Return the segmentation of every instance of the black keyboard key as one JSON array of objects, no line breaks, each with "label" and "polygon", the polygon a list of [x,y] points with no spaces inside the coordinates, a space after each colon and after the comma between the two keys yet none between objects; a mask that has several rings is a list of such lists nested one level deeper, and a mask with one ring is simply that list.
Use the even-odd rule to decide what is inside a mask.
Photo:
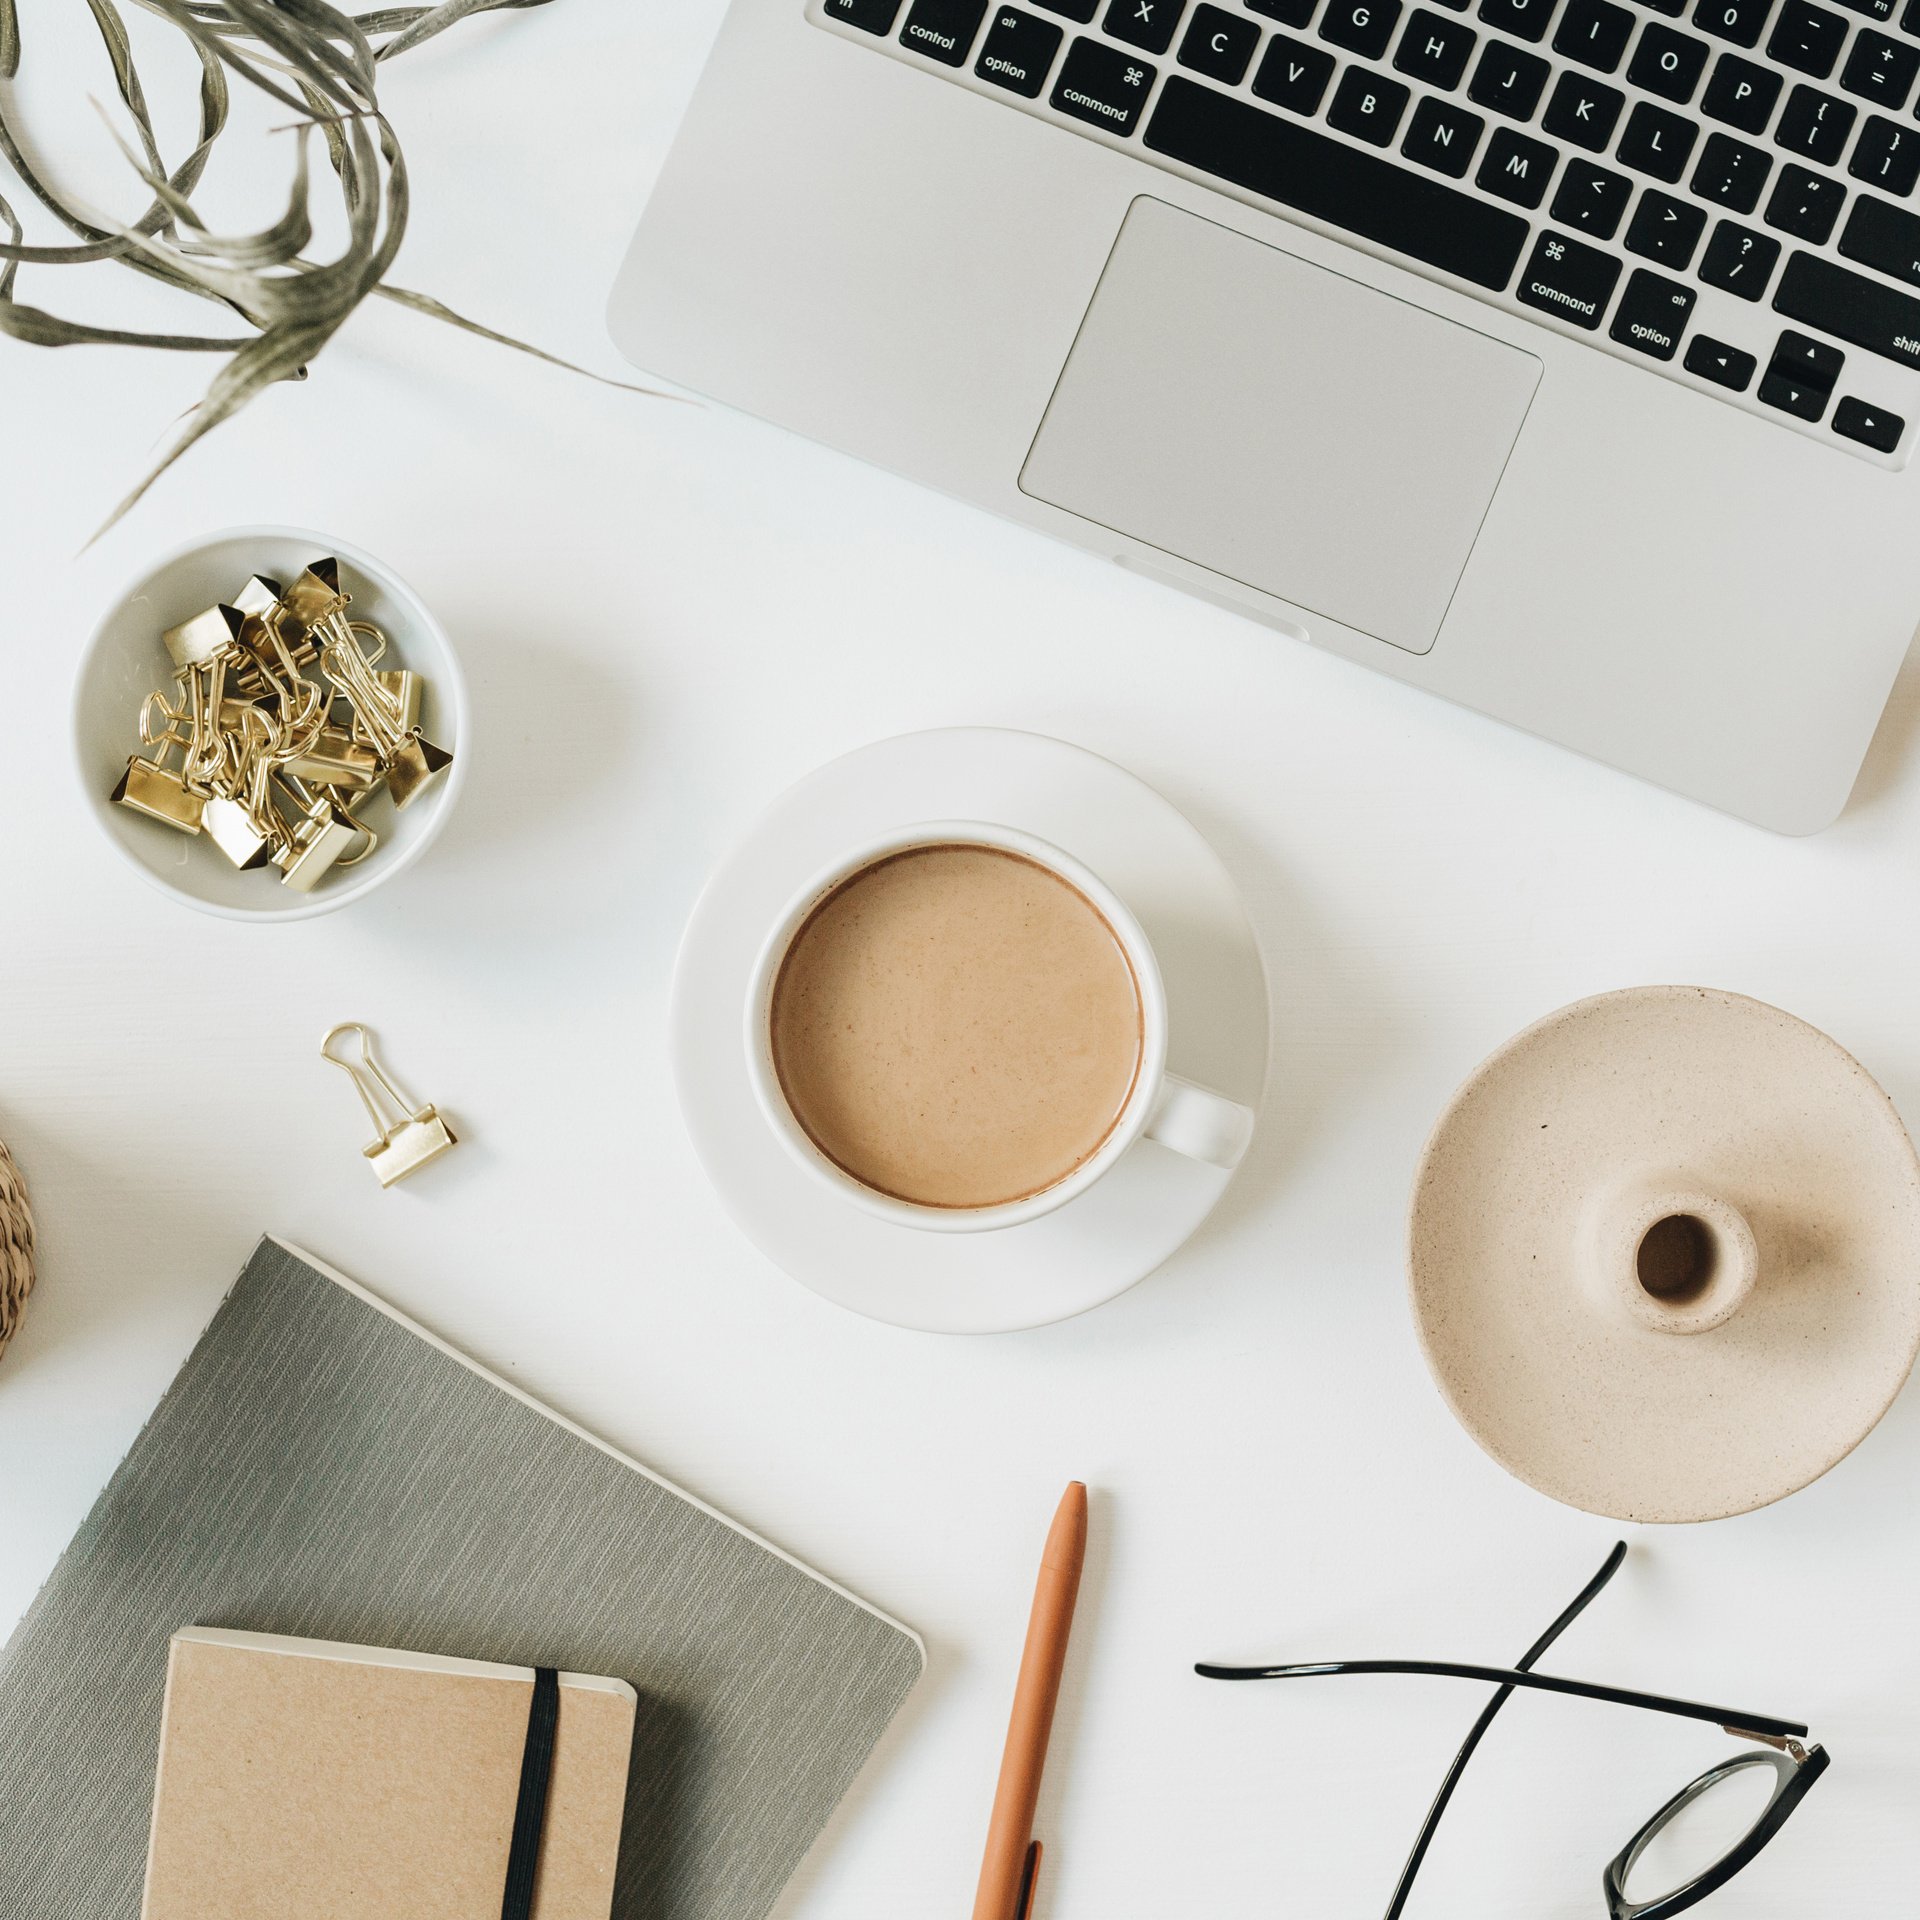
[{"label": "black keyboard key", "polygon": [[1908,0],[1905,8],[1901,15],[1900,24],[1903,31],[1914,34],[1920,34],[1920,0]]},{"label": "black keyboard key", "polygon": [[1662,98],[1682,104],[1691,100],[1710,51],[1707,43],[1654,22],[1645,27],[1627,70],[1628,82]]},{"label": "black keyboard key", "polygon": [[1610,239],[1617,231],[1634,187],[1629,177],[1607,171],[1580,159],[1570,160],[1551,204],[1550,216],[1560,224],[1592,239]]},{"label": "black keyboard key", "polygon": [[1896,11],[1897,0],[1839,0],[1851,10],[1877,22],[1884,22],[1892,19]]},{"label": "black keyboard key", "polygon": [[1746,214],[1756,207],[1773,165],[1769,153],[1715,132],[1708,137],[1690,183],[1690,190],[1697,196]]},{"label": "black keyboard key", "polygon": [[1846,197],[1846,189],[1830,175],[1818,175],[1796,165],[1785,165],[1765,210],[1766,224],[1814,245],[1824,245],[1833,230]]},{"label": "black keyboard key", "polygon": [[1710,285],[1750,301],[1760,301],[1782,250],[1780,242],[1729,220],[1718,221],[1698,270],[1698,277]]},{"label": "black keyboard key", "polygon": [[1692,204],[1669,197],[1655,189],[1647,189],[1636,208],[1625,239],[1627,250],[1677,269],[1685,269],[1691,261],[1705,227],[1707,215]]},{"label": "black keyboard key", "polygon": [[1778,145],[1824,165],[1837,164],[1859,112],[1852,104],[1803,85],[1794,86],[1773,137]]},{"label": "black keyboard key", "polygon": [[1186,0],[1111,0],[1102,22],[1102,29],[1107,35],[1148,52],[1158,54],[1168,51],[1186,4]]},{"label": "black keyboard key", "polygon": [[1785,372],[1806,384],[1831,391],[1844,365],[1845,355],[1839,348],[1788,328],[1782,331],[1770,363],[1771,370]]},{"label": "black keyboard key", "polygon": [[1097,10],[1098,0],[1035,0],[1035,4],[1080,24],[1092,23]]},{"label": "black keyboard key", "polygon": [[1635,104],[1616,149],[1617,157],[1625,164],[1670,184],[1680,181],[1700,132],[1697,123],[1646,102]]},{"label": "black keyboard key", "polygon": [[1718,385],[1737,392],[1746,390],[1758,368],[1755,356],[1704,335],[1697,335],[1689,344],[1684,361],[1687,370]]},{"label": "black keyboard key", "polygon": [[1090,124],[1124,136],[1133,132],[1156,77],[1156,69],[1096,40],[1081,36],[1072,43],[1051,93],[1050,102],[1057,109]]},{"label": "black keyboard key", "polygon": [[1806,421],[1817,422],[1823,417],[1830,394],[1829,390],[1810,387],[1796,379],[1793,375],[1769,369],[1760,382],[1759,397],[1763,404],[1779,409]]},{"label": "black keyboard key", "polygon": [[1562,71],[1542,119],[1542,130],[1594,153],[1604,153],[1625,103],[1624,93],[1572,70]]},{"label": "black keyboard key", "polygon": [[1673,360],[1697,297],[1693,289],[1644,269],[1636,269],[1630,276],[1608,331],[1610,338],[1661,361]]},{"label": "black keyboard key", "polygon": [[1871,407],[1856,398],[1849,396],[1841,399],[1835,409],[1832,425],[1836,433],[1883,453],[1892,454],[1897,448],[1905,426],[1904,419],[1883,409]]},{"label": "black keyboard key", "polygon": [[1175,74],[1169,76],[1145,131],[1145,144],[1156,152],[1476,285],[1496,291],[1506,288],[1528,235],[1525,219],[1380,157]]},{"label": "black keyboard key", "polygon": [[1351,64],[1342,76],[1327,114],[1328,125],[1381,148],[1391,144],[1411,96],[1410,88]]},{"label": "black keyboard key", "polygon": [[1570,0],[1552,42],[1554,51],[1606,74],[1616,71],[1635,22],[1632,12],[1610,0]]},{"label": "black keyboard key", "polygon": [[1237,85],[1245,75],[1260,38],[1260,28],[1243,15],[1229,14],[1217,7],[1203,4],[1194,12],[1181,42],[1178,57],[1180,63],[1228,85]]},{"label": "black keyboard key", "polygon": [[1520,302],[1589,330],[1597,330],[1622,268],[1618,258],[1546,229],[1538,237],[1516,290]]},{"label": "black keyboard key", "polygon": [[957,67],[964,63],[987,8],[982,0],[914,0],[899,37],[902,44],[941,63]]},{"label": "black keyboard key", "polygon": [[1796,250],[1789,259],[1772,302],[1780,314],[1906,366],[1920,367],[1920,300],[1811,254]]},{"label": "black keyboard key", "polygon": [[1487,42],[1468,87],[1468,98],[1478,105],[1522,121],[1532,117],[1551,71],[1547,60],[1498,40]]},{"label": "black keyboard key", "polygon": [[1537,43],[1543,39],[1557,0],[1480,0],[1478,16],[1491,27],[1529,42]]},{"label": "black keyboard key", "polygon": [[1693,13],[1694,24],[1704,31],[1743,47],[1751,48],[1757,44],[1774,0],[1698,0]]},{"label": "black keyboard key", "polygon": [[1243,0],[1243,4],[1252,11],[1285,24],[1303,28],[1309,24],[1318,0]]},{"label": "black keyboard key", "polygon": [[1763,133],[1784,85],[1781,76],[1767,68],[1728,53],[1719,59],[1701,100],[1702,114],[1751,134]]},{"label": "black keyboard key", "polygon": [[1501,127],[1494,132],[1474,180],[1478,186],[1500,198],[1527,208],[1538,208],[1544,197],[1559,155],[1554,148]]},{"label": "black keyboard key", "polygon": [[1766,46],[1769,59],[1815,78],[1824,78],[1833,71],[1850,25],[1845,16],[1812,4],[1810,0],[1787,0]]},{"label": "black keyboard key", "polygon": [[1377,60],[1383,55],[1402,10],[1401,0],[1331,0],[1318,30],[1321,37],[1363,57]]},{"label": "black keyboard key", "polygon": [[1404,155],[1422,165],[1453,178],[1464,177],[1486,122],[1479,116],[1427,95],[1418,104],[1401,150]]},{"label": "black keyboard key", "polygon": [[1678,18],[1685,10],[1685,0],[1646,0],[1647,4],[1657,11]]},{"label": "black keyboard key", "polygon": [[1920,178],[1920,133],[1876,115],[1867,117],[1847,168],[1854,177],[1900,198],[1909,195]]},{"label": "black keyboard key", "polygon": [[1063,28],[1008,6],[997,7],[974,69],[978,76],[1026,98],[1038,98],[1064,36]]},{"label": "black keyboard key", "polygon": [[1474,31],[1462,22],[1422,9],[1410,16],[1393,61],[1395,69],[1447,91],[1457,87],[1478,39]]},{"label": "black keyboard key", "polygon": [[1840,253],[1911,285],[1920,286],[1920,216],[1869,195],[1857,195],[1839,242]]},{"label": "black keyboard key", "polygon": [[1317,111],[1335,67],[1335,60],[1322,50],[1283,34],[1274,34],[1251,83],[1254,94],[1306,117]]},{"label": "black keyboard key", "polygon": [[890,35],[902,0],[825,0],[825,17],[883,36]]},{"label": "black keyboard key", "polygon": [[1857,35],[1839,82],[1843,89],[1896,113],[1905,105],[1916,75],[1920,75],[1920,48],[1864,27]]}]

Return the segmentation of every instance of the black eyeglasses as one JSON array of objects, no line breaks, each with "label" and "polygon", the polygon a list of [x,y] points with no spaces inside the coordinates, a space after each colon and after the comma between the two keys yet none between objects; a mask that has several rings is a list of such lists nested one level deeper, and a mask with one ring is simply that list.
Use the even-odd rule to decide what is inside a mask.
[{"label": "black eyeglasses", "polygon": [[1621,1541],[1585,1588],[1511,1669],[1410,1661],[1347,1661],[1253,1667],[1197,1665],[1201,1677],[1224,1680],[1288,1679],[1346,1674],[1413,1674],[1492,1682],[1497,1688],[1462,1743],[1427,1814],[1393,1894],[1384,1920],[1399,1920],[1420,1866],[1467,1763],[1493,1720],[1517,1687],[1570,1695],[1708,1722],[1734,1737],[1758,1743],[1759,1750],[1738,1753],[1693,1781],[1655,1812],[1604,1869],[1603,1886],[1610,1920],[1669,1920],[1713,1893],[1753,1861],[1780,1829],[1830,1762],[1824,1748],[1801,1746],[1808,1727],[1776,1718],[1534,1673],[1534,1664],[1611,1580],[1628,1551]]}]

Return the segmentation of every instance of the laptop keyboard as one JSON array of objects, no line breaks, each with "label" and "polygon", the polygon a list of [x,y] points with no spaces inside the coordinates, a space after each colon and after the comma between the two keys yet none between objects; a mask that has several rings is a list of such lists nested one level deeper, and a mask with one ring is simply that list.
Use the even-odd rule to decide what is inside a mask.
[{"label": "laptop keyboard", "polygon": [[1920,399],[1920,119],[1920,0],[1639,0],[1225,0],[810,0],[815,19],[918,66],[1271,209],[1275,207],[1753,413],[1886,465],[1903,465]]}]

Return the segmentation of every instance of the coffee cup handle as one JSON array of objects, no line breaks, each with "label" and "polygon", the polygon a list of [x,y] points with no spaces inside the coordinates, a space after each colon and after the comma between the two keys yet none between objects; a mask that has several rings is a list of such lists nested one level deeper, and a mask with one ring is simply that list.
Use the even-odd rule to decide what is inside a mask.
[{"label": "coffee cup handle", "polygon": [[1145,1129],[1145,1136],[1189,1158],[1231,1171],[1238,1165],[1250,1142],[1255,1116],[1251,1110],[1225,1096],[1169,1073],[1164,1079]]}]

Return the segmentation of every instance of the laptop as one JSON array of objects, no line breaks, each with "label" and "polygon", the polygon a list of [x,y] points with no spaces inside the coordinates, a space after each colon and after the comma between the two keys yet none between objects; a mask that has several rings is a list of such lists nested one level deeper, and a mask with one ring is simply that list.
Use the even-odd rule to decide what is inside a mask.
[{"label": "laptop", "polygon": [[610,324],[619,348],[649,370],[1698,800],[1785,833],[1817,831],[1841,812],[1920,613],[1920,483],[1909,468],[1920,421],[1920,0],[901,0],[735,0],[613,291]]}]

